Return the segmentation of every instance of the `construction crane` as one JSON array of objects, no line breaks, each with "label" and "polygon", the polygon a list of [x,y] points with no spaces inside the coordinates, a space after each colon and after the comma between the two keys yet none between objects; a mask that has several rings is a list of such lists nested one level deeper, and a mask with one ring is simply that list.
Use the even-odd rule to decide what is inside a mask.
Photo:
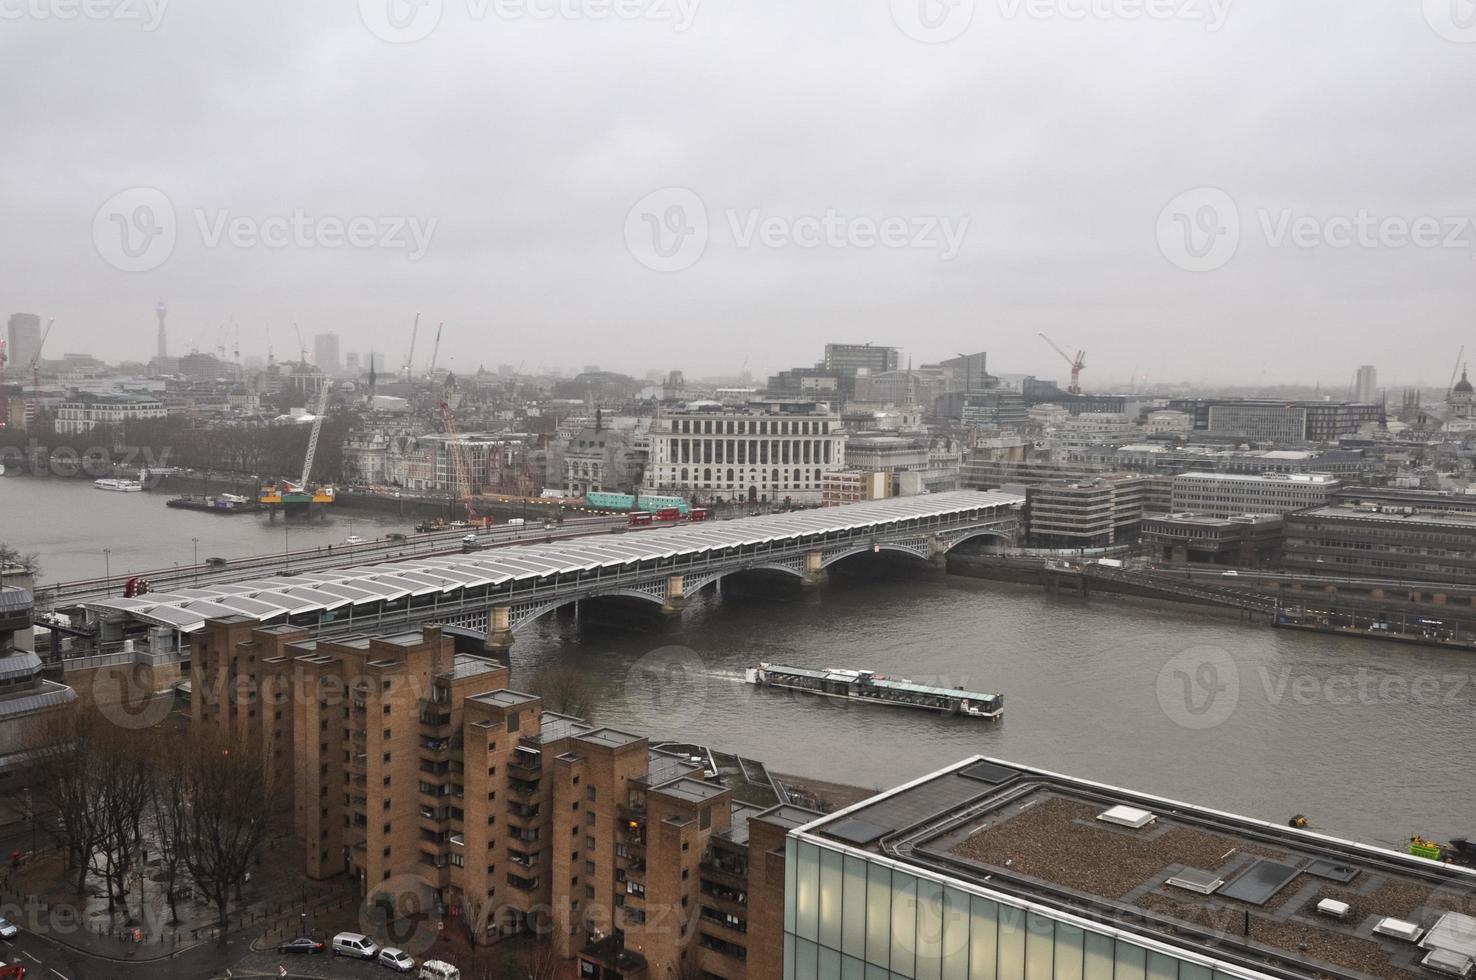
[{"label": "construction crane", "polygon": [[418,327],[421,314],[418,311],[415,316],[409,348],[404,362],[403,373],[404,378],[408,381],[412,377],[413,367],[413,356],[418,334]]},{"label": "construction crane", "polygon": [[0,337],[0,428],[9,425],[9,406],[6,385],[7,344],[4,339]]},{"label": "construction crane", "polygon": [[1071,373],[1070,385],[1068,390],[1070,394],[1077,395],[1081,394],[1080,375],[1085,366],[1085,351],[1079,349],[1074,358],[1064,350],[1043,332],[1038,335],[1059,355],[1070,365]]},{"label": "construction crane", "polygon": [[427,378],[433,378],[437,362],[440,342],[444,325],[444,320],[438,323],[433,350],[433,354],[430,363]]},{"label": "construction crane", "polygon": [[300,489],[304,492],[308,492],[310,475],[326,410],[331,385],[327,381],[325,377],[320,388],[320,394],[311,431],[305,458],[300,484]]},{"label": "construction crane", "polygon": [[475,514],[471,501],[471,488],[467,477],[461,442],[454,437],[457,435],[454,412],[446,401],[439,401],[438,407],[443,423],[444,434],[449,437],[446,441],[446,449],[452,460],[453,498],[462,502],[466,512],[466,520],[475,522]]},{"label": "construction crane", "polygon": [[304,341],[302,333],[298,324],[294,320],[293,324],[299,344],[300,359],[299,363],[306,365],[308,362],[307,348]]},{"label": "construction crane", "polygon": [[1457,375],[1460,371],[1464,356],[1464,344],[1460,347],[1447,388],[1446,399],[1448,402],[1455,384]]},{"label": "construction crane", "polygon": [[32,394],[28,409],[28,426],[34,423],[40,412],[40,383],[39,364],[43,348],[55,321],[54,317],[49,319],[44,331],[42,332],[30,365],[32,380]]}]

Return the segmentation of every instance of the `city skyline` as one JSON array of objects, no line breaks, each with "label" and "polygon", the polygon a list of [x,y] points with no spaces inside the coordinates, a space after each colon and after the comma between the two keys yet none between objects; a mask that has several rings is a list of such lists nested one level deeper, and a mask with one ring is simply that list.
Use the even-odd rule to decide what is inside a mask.
[{"label": "city skyline", "polygon": [[[346,347],[403,354],[415,312],[448,323],[441,362],[457,371],[498,363],[558,364],[576,342],[580,359],[627,371],[660,356],[696,375],[804,364],[828,337],[900,343],[925,358],[984,348],[1013,370],[1050,377],[1061,372],[1040,331],[1090,355],[1086,379],[1341,383],[1362,363],[1377,363],[1385,384],[1442,383],[1466,333],[1472,289],[1470,227],[1466,169],[1476,134],[1443,123],[1466,99],[1470,49],[1427,9],[1316,4],[1286,10],[1223,4],[1158,20],[1095,4],[1079,19],[1052,4],[954,6],[974,14],[952,37],[926,36],[896,8],[668,7],[690,22],[510,19],[449,4],[435,30],[410,44],[352,10],[166,11],[157,25],[17,19],[2,75],[18,88],[64,56],[93,67],[5,110],[18,145],[48,148],[10,160],[0,214],[29,233],[9,239],[0,257],[15,274],[0,303],[57,317],[56,345],[116,361],[152,349],[146,309],[168,296],[173,349],[212,348],[214,325],[235,317],[245,350],[291,349],[293,324],[342,336]],[[243,74],[263,99],[203,97]],[[292,114],[262,108],[287,91],[305,96]],[[139,74],[125,67],[155,58],[165,71]],[[732,42],[762,38],[764,56]],[[525,85],[552,66],[555,84]],[[343,243],[358,220],[362,248]]]}]

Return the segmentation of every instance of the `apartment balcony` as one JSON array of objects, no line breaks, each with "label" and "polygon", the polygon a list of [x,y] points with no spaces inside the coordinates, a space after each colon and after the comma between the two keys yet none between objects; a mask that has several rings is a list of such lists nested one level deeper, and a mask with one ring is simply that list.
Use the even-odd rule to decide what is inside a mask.
[{"label": "apartment balcony", "polygon": [[346,771],[351,775],[363,777],[367,777],[367,754],[363,753],[355,753],[351,752],[345,766]]},{"label": "apartment balcony", "polygon": [[521,843],[525,844],[532,843],[537,843],[541,838],[539,830],[535,828],[509,828],[507,835],[507,839],[511,842]]},{"label": "apartment balcony", "polygon": [[530,799],[538,795],[540,787],[539,782],[516,779],[508,779],[507,788],[509,793],[519,798]]},{"label": "apartment balcony", "polygon": [[705,903],[699,908],[699,925],[702,931],[725,941],[742,943],[747,930],[747,916],[722,911]]},{"label": "apartment balcony", "polygon": [[542,807],[538,804],[510,803],[508,807],[508,817],[526,821],[531,821],[540,815]]},{"label": "apartment balcony", "polygon": [[535,869],[540,866],[541,858],[541,852],[536,851],[529,853],[520,852],[509,849],[506,854],[510,863],[518,867],[526,869]]},{"label": "apartment balcony", "polygon": [[699,887],[702,903],[720,911],[747,915],[747,891],[715,882],[705,875],[699,883]]},{"label": "apartment balcony", "polygon": [[700,875],[722,885],[734,886],[745,891],[747,886],[747,870],[746,863],[724,858],[720,856],[708,855],[699,863]]},{"label": "apartment balcony", "polygon": [[506,876],[506,883],[513,889],[527,893],[531,893],[537,890],[541,883],[541,877],[536,875],[527,877],[509,872]]},{"label": "apartment balcony", "polygon": [[515,771],[532,774],[539,774],[542,770],[542,754],[537,750],[520,747],[511,757],[508,762],[509,767]]}]

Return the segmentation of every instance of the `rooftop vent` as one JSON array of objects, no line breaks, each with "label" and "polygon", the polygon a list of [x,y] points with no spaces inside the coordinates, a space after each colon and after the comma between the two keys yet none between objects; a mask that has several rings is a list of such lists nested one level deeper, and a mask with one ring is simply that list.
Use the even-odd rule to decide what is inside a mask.
[{"label": "rooftop vent", "polygon": [[1156,821],[1156,816],[1149,811],[1124,805],[1117,805],[1099,814],[1096,819],[1105,822],[1134,829],[1140,829]]},{"label": "rooftop vent", "polygon": [[1421,965],[1429,969],[1452,976],[1464,979],[1470,977],[1475,966],[1471,957],[1462,953],[1447,950],[1435,949],[1428,953],[1421,961]]},{"label": "rooftop vent", "polygon": [[1331,899],[1323,899],[1317,903],[1316,909],[1318,913],[1341,920],[1347,920],[1351,915],[1351,906],[1347,903]]},{"label": "rooftop vent", "polygon": [[1412,943],[1418,941],[1423,934],[1423,929],[1416,924],[1390,917],[1382,918],[1375,926],[1373,930],[1376,934],[1398,939]]},{"label": "rooftop vent", "polygon": [[1168,885],[1200,894],[1208,895],[1213,893],[1224,884],[1224,879],[1213,872],[1197,869],[1187,868],[1167,880]]}]

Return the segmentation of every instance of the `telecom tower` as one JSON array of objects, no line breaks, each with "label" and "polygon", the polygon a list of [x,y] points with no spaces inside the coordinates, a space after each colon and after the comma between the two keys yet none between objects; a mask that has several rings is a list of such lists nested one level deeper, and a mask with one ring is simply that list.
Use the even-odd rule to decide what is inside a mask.
[{"label": "telecom tower", "polygon": [[157,352],[158,359],[162,361],[167,358],[166,305],[162,299],[157,302],[156,312],[158,319]]}]

